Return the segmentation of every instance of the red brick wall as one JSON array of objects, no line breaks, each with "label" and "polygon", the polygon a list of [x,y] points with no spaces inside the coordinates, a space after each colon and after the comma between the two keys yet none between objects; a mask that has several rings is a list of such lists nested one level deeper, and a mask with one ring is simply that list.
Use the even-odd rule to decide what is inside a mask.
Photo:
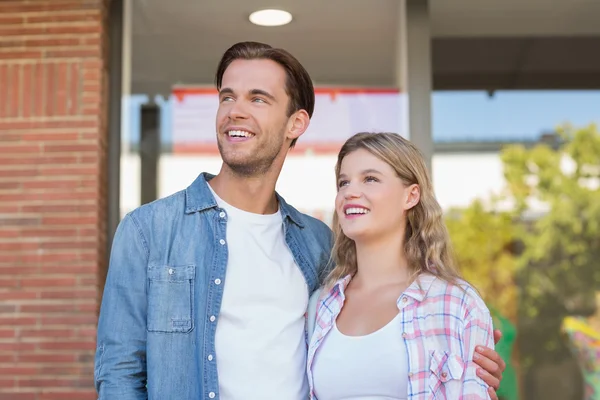
[{"label": "red brick wall", "polygon": [[106,175],[105,170],[106,147],[107,51],[107,0],[0,0],[0,400],[94,399],[93,366],[98,300],[98,274],[105,266]]}]

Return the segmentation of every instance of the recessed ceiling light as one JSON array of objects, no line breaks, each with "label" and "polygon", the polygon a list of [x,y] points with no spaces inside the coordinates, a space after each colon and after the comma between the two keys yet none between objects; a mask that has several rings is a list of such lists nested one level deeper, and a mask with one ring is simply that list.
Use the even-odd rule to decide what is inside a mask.
[{"label": "recessed ceiling light", "polygon": [[249,19],[253,24],[264,26],[279,26],[284,25],[290,23],[292,19],[292,15],[288,12],[282,10],[272,9],[267,9],[263,10],[257,11],[250,14]]}]

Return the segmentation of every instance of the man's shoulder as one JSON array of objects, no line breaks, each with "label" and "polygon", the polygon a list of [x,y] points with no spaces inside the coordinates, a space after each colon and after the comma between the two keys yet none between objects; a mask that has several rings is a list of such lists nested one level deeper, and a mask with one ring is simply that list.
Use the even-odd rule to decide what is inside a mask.
[{"label": "man's shoulder", "polygon": [[171,219],[178,214],[183,214],[185,209],[185,190],[182,190],[167,196],[140,206],[129,212],[126,214],[138,222],[141,223],[152,221],[157,219]]},{"label": "man's shoulder", "polygon": [[300,219],[299,223],[300,222],[308,233],[321,237],[325,236],[330,240],[332,236],[332,232],[330,228],[326,223],[321,220],[306,213],[298,211],[298,210],[288,204],[288,205],[295,213],[296,217]]},{"label": "man's shoulder", "polygon": [[311,229],[316,231],[321,232],[329,236],[333,233],[330,228],[326,223],[319,219],[310,215],[303,213],[300,214],[305,221],[305,225]]}]

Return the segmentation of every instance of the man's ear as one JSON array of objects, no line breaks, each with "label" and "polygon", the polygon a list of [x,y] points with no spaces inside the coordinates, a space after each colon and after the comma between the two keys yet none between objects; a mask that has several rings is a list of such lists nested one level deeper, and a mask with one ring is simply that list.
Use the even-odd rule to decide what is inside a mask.
[{"label": "man's ear", "polygon": [[297,111],[290,117],[289,126],[287,137],[290,140],[298,139],[307,129],[310,122],[310,118],[308,114],[305,110],[302,109]]}]

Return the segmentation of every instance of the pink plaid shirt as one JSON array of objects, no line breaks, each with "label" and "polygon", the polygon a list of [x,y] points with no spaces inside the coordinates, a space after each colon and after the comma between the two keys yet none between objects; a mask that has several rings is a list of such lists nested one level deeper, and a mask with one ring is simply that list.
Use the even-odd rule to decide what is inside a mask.
[{"label": "pink plaid shirt", "polygon": [[[472,361],[476,344],[494,348],[492,319],[486,305],[473,288],[466,283],[461,287],[446,282],[430,274],[422,274],[417,281],[410,285],[398,300],[397,305],[402,318],[403,334],[399,340],[405,341],[408,358],[408,400],[469,400],[490,399],[485,382],[475,374],[477,365]],[[330,291],[322,293],[318,302],[315,327],[309,346],[307,364],[308,381],[310,386],[310,399],[317,399],[314,392],[312,365],[320,344],[331,329],[344,304],[344,291],[351,278],[347,276],[336,283]]]}]

